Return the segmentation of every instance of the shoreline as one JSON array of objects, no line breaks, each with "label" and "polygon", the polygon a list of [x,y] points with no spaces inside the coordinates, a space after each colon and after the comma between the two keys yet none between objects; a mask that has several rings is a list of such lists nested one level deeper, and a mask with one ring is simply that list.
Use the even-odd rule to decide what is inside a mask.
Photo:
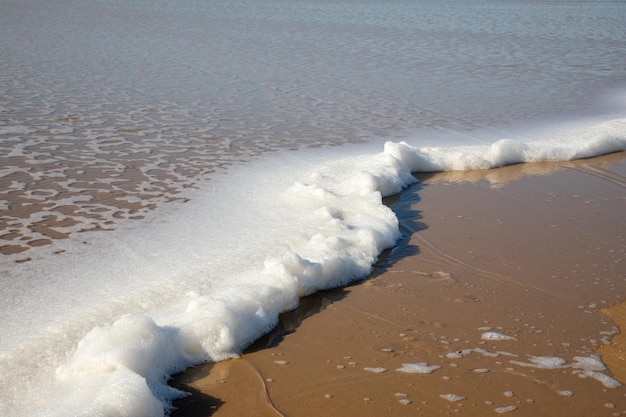
[{"label": "shoreline", "polygon": [[[252,346],[238,359],[195,367],[175,377],[171,384],[193,395],[174,403],[173,417],[252,415],[383,415],[431,415],[442,412],[456,412],[471,416],[516,411],[516,415],[573,416],[581,407],[600,416],[626,414],[626,388],[607,388],[607,380],[626,382],[616,366],[606,359],[607,370],[589,370],[582,365],[600,354],[623,362],[624,346],[615,344],[616,324],[625,329],[625,314],[604,315],[623,303],[624,257],[623,215],[626,156],[624,152],[582,161],[518,165],[486,171],[419,175],[421,182],[389,200],[401,219],[402,240],[376,266],[371,278],[351,286],[321,293],[302,300],[300,309],[283,315],[280,326]],[[417,374],[399,371],[405,363],[439,366],[430,373]],[[561,358],[564,362],[559,367],[537,367],[532,357]],[[515,339],[500,340],[498,334]]]}]

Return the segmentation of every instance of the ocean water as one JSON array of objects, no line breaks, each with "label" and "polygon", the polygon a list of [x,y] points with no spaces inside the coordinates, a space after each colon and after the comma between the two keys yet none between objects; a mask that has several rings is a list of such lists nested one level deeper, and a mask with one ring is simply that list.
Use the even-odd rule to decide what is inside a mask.
[{"label": "ocean water", "polygon": [[394,245],[399,236],[397,218],[380,197],[396,193],[415,181],[410,172],[479,169],[544,160],[567,160],[626,150],[626,3],[619,1],[506,1],[486,0],[348,1],[68,0],[7,0],[0,8],[0,416],[162,416],[170,410],[171,400],[183,394],[166,386],[167,377],[192,365],[232,357],[275,325],[279,313],[296,307],[299,297],[366,277],[381,251]]}]

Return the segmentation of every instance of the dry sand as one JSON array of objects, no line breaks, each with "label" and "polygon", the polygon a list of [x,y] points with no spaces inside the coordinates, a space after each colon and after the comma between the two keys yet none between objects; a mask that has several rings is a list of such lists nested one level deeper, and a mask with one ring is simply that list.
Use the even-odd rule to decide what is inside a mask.
[{"label": "dry sand", "polygon": [[[356,285],[318,294],[304,300],[299,310],[285,315],[279,327],[237,359],[198,367],[179,375],[172,384],[194,394],[176,403],[175,417],[216,416],[424,416],[447,415],[485,416],[509,413],[519,416],[626,416],[626,385],[611,389],[604,384],[626,381],[625,364],[626,344],[616,325],[626,327],[626,284],[625,245],[626,217],[626,153],[570,163],[520,165],[490,171],[424,175],[421,182],[390,202],[398,212],[405,237],[394,250],[384,256],[370,279]],[[576,367],[583,359],[592,360],[599,354],[608,367],[589,374]],[[544,369],[531,366],[533,357],[557,357],[563,360],[559,367]],[[430,373],[408,373],[397,370],[408,364],[439,366]],[[510,336],[511,340],[484,340],[489,332]]]}]

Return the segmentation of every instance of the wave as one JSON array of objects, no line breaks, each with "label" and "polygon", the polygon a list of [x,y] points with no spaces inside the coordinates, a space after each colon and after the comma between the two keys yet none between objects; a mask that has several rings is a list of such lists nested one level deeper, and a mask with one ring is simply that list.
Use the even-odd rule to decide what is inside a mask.
[{"label": "wave", "polygon": [[[573,160],[626,150],[626,118],[594,125],[583,131],[570,132],[538,141],[500,140],[484,146],[442,147],[417,147],[407,142],[387,142],[379,153],[346,157],[316,168],[312,173],[268,198],[279,212],[271,219],[292,223],[285,232],[264,238],[281,242],[271,248],[287,249],[253,257],[240,268],[230,269],[226,262],[210,262],[210,257],[197,248],[189,256],[187,262],[204,262],[203,268],[221,276],[206,285],[159,284],[162,298],[166,298],[171,291],[185,293],[173,298],[174,302],[147,307],[111,320],[113,324],[94,327],[68,352],[64,352],[55,367],[54,381],[36,386],[38,390],[47,391],[46,403],[30,409],[23,415],[62,415],[151,417],[167,415],[172,409],[172,400],[187,395],[167,385],[170,376],[196,364],[235,357],[254,341],[277,324],[279,314],[295,308],[300,298],[320,290],[341,286],[367,277],[381,252],[394,246],[400,235],[398,220],[392,210],[383,204],[383,197],[395,194],[417,181],[411,173],[439,171],[487,169],[518,163]],[[20,415],[20,409],[4,409],[10,401],[3,401],[2,415]],[[141,283],[151,279],[144,277],[128,295],[131,299],[134,291],[142,292]],[[150,266],[142,264],[136,273],[150,274]],[[196,224],[176,231],[181,235],[200,226]],[[208,272],[193,270],[198,283]],[[8,382],[18,384],[19,374],[15,370]],[[12,356],[5,354],[1,359],[5,369]],[[262,216],[267,207],[257,208],[257,215]],[[224,240],[222,249],[227,252],[230,243]],[[252,248],[263,246],[263,239]],[[103,263],[112,261],[113,253]]]}]

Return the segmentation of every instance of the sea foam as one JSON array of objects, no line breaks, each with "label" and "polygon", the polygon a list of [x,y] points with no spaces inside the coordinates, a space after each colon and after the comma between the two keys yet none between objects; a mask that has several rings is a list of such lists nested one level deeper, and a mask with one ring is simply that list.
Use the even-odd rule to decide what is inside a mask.
[{"label": "sea foam", "polygon": [[[320,290],[339,286],[367,277],[382,250],[392,247],[400,236],[396,215],[382,203],[382,197],[399,192],[416,181],[411,172],[462,169],[485,169],[513,163],[572,159],[625,150],[626,119],[597,124],[589,137],[538,142],[504,139],[485,146],[465,147],[420,148],[405,142],[387,142],[380,153],[293,162],[270,169],[268,174],[228,176],[229,185],[241,186],[240,191],[227,187],[219,193],[219,179],[204,197],[166,218],[155,218],[147,231],[131,234],[125,230],[94,241],[90,252],[75,250],[47,272],[26,265],[21,272],[39,277],[41,287],[27,289],[27,297],[45,290],[51,279],[58,287],[47,303],[13,327],[6,327],[10,337],[3,341],[2,372],[6,379],[2,388],[12,386],[14,394],[5,392],[1,411],[3,415],[22,415],[157,416],[169,413],[172,400],[185,394],[168,387],[168,377],[194,364],[232,358],[276,324],[280,313],[297,307],[299,298]],[[32,399],[27,390],[36,388],[46,402],[19,403],[21,397]],[[434,371],[424,364],[408,364],[399,370],[411,372]],[[34,324],[30,336],[20,335],[20,327],[29,322]],[[29,388],[21,379],[20,370],[36,380]],[[230,193],[238,195],[238,204],[218,199]],[[47,342],[52,342],[50,352],[34,354]],[[98,296],[87,290],[96,284]],[[57,322],[47,323],[48,317],[56,317]]]},{"label": "sea foam", "polygon": [[495,168],[520,163],[576,160],[616,152],[624,150],[626,139],[626,119],[616,119],[595,123],[591,126],[576,125],[542,130],[528,141],[513,139],[501,139],[484,146],[465,146],[441,148],[417,148],[406,142],[394,143],[390,142],[385,145],[385,152],[390,154],[403,161],[412,172],[460,171]]}]

